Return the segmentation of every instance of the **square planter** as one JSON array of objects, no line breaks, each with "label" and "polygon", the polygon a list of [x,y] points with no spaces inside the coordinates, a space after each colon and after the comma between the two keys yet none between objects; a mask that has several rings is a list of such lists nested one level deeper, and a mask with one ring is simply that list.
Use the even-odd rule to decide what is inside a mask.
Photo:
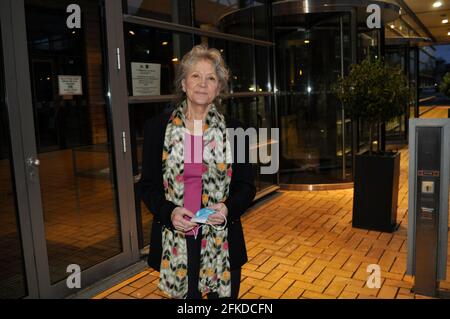
[{"label": "square planter", "polygon": [[353,206],[353,214],[352,225],[353,227],[384,232],[392,232],[396,230],[397,226],[396,222],[397,214],[398,195],[400,166],[400,153],[391,153],[368,155],[368,153],[356,156],[355,161],[354,193]]}]

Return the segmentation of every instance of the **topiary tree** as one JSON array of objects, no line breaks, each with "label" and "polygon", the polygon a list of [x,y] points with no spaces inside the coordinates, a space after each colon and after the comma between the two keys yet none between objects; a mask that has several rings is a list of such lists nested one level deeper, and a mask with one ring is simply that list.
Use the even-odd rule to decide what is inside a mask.
[{"label": "topiary tree", "polygon": [[[408,81],[401,68],[395,67],[391,67],[379,59],[375,60],[367,59],[358,64],[353,64],[350,68],[349,76],[339,78],[337,82],[333,87],[333,91],[341,102],[346,113],[350,116],[366,120],[369,125],[369,131],[370,145],[369,152],[372,156],[373,146],[373,134],[374,128],[381,124],[389,121],[405,113],[405,106],[409,101],[409,94]],[[378,152],[380,152],[380,143],[378,143]]]},{"label": "topiary tree", "polygon": [[450,97],[450,73],[447,72],[442,79],[442,80],[439,87],[439,91],[448,97]]}]

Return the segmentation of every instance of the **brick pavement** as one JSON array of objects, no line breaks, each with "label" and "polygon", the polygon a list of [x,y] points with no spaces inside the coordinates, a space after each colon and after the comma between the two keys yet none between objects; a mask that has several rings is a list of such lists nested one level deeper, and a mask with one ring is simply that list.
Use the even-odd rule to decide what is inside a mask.
[{"label": "brick pavement", "polygon": [[[399,194],[399,204],[397,216],[400,227],[395,233],[385,233],[351,228],[353,190],[319,191],[314,192],[300,191],[281,191],[260,203],[248,211],[242,219],[249,259],[248,263],[243,266],[241,282],[240,297],[244,299],[263,298],[284,298],[288,299],[307,298],[347,299],[366,298],[405,299],[425,297],[411,293],[413,279],[405,274],[407,253],[407,217],[408,195],[407,175],[408,171],[408,149],[401,149],[401,170]],[[157,289],[158,272],[149,269],[100,294],[94,298],[164,298],[164,294]],[[369,289],[366,283],[369,274],[366,270],[369,264],[377,264],[381,266],[381,289]],[[450,280],[441,283],[441,289],[450,290]],[[450,273],[450,266],[446,271]]]}]

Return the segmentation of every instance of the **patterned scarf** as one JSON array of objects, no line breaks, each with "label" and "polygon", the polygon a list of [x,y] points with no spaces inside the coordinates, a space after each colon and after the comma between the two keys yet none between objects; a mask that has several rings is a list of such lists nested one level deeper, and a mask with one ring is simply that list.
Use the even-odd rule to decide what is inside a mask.
[{"label": "patterned scarf", "polygon": [[[206,207],[225,201],[228,195],[232,172],[231,165],[232,160],[231,149],[224,117],[217,110],[213,103],[207,115],[203,130],[203,145],[202,204]],[[202,229],[201,253],[200,258],[199,289],[201,293],[216,292],[221,297],[229,297],[231,292],[230,267],[227,234],[227,228],[220,230],[205,225]],[[175,109],[169,119],[165,134],[162,161],[164,187],[166,199],[183,208],[184,200],[184,183],[183,179],[184,167],[184,155],[185,119],[186,101],[182,101]],[[162,236],[162,255],[159,288],[164,291],[173,298],[186,298],[188,289],[187,270],[187,251],[185,233],[164,228]]]}]

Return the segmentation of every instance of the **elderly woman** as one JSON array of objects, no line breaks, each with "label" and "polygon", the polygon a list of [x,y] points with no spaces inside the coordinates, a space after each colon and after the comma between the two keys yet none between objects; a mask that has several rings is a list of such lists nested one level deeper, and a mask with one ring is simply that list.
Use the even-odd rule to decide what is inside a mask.
[{"label": "elderly woman", "polygon": [[[240,217],[251,204],[255,195],[253,168],[250,163],[239,163],[232,159],[227,127],[236,129],[239,125],[231,121],[226,122],[224,116],[216,109],[220,102],[220,96],[227,92],[229,72],[219,51],[200,45],[195,47],[183,57],[177,70],[175,85],[181,100],[171,114],[163,114],[147,121],[144,134],[143,164],[141,184],[143,200],[154,216],[152,230],[148,265],[160,272],[160,288],[174,298],[201,298],[204,292],[211,298],[237,298],[239,293],[241,269],[242,265],[247,262],[247,256]],[[197,211],[206,207],[215,211],[208,217],[207,224],[201,225],[190,221]],[[245,151],[248,159],[248,147]]]}]

